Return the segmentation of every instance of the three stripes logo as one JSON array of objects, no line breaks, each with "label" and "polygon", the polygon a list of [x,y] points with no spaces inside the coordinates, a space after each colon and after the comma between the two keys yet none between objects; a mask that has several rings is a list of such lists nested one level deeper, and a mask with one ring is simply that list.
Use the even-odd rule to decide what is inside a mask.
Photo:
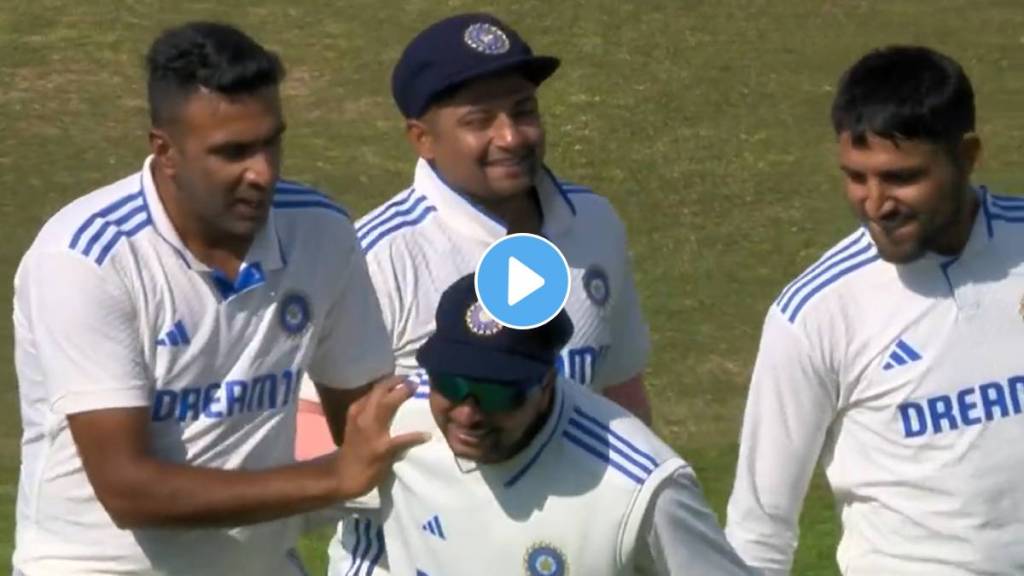
[{"label": "three stripes logo", "polygon": [[123,238],[132,238],[150,225],[151,221],[143,192],[139,190],[138,192],[125,196],[90,215],[74,234],[69,245],[70,249],[81,254],[101,266]]},{"label": "three stripes logo", "polygon": [[359,222],[356,229],[357,237],[364,253],[368,253],[381,241],[402,229],[415,226],[422,222],[431,214],[437,212],[436,208],[428,202],[426,196],[418,193],[411,188],[380,208],[370,213]]},{"label": "three stripes logo", "polygon": [[169,330],[160,338],[156,342],[157,346],[168,346],[173,347],[182,346],[186,346],[190,344],[190,337],[182,321],[179,320],[174,323],[173,327]]},{"label": "three stripes logo", "polygon": [[852,239],[827,253],[785,288],[774,304],[791,324],[796,322],[797,317],[806,305],[818,294],[843,278],[880,259],[878,252],[868,234],[862,228]]},{"label": "three stripes logo", "polygon": [[423,531],[427,532],[443,540],[447,540],[443,530],[438,516],[436,514],[421,527]]},{"label": "three stripes logo", "polygon": [[913,348],[903,340],[899,339],[895,344],[893,348],[890,352],[887,360],[883,366],[883,371],[889,371],[899,366],[903,366],[921,360],[921,355]]}]

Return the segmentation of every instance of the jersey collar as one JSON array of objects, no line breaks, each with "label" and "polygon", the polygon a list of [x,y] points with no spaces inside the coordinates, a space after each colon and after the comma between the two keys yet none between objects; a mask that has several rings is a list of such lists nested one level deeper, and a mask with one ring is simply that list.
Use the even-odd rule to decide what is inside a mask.
[{"label": "jersey collar", "polygon": [[[476,203],[471,198],[449,186],[429,162],[421,158],[417,162],[414,179],[414,188],[433,204],[446,225],[464,235],[489,244],[508,234],[505,223]],[[543,166],[535,179],[535,185],[540,199],[543,223],[541,232],[548,237],[556,237],[565,233],[572,224],[577,210],[568,195],[564,192],[551,172]]]},{"label": "jersey collar", "polygon": [[[150,156],[145,160],[141,175],[145,201],[155,228],[159,235],[171,246],[190,269],[200,272],[211,273],[215,272],[198,260],[194,256],[185,246],[170,220],[157,193],[151,169],[152,156]],[[267,271],[283,268],[284,262],[280,241],[276,227],[273,208],[271,209],[266,223],[257,234],[247,254],[239,276],[241,278],[246,269],[253,267]]]}]

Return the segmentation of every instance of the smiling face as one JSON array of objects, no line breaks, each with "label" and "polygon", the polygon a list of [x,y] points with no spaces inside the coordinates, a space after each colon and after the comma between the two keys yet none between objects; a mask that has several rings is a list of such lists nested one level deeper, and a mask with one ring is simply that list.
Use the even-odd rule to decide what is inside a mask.
[{"label": "smiling face", "polygon": [[892,140],[868,133],[863,140],[853,138],[848,131],[839,134],[839,165],[844,174],[847,199],[856,215],[866,227],[884,260],[895,263],[906,263],[918,259],[927,251],[948,255],[958,254],[968,240],[977,204],[969,185],[969,176],[980,148],[977,138],[969,135],[954,151],[943,145],[917,140]]},{"label": "smiling face", "polygon": [[282,137],[285,127],[277,86],[272,86],[247,94],[228,96],[201,88],[183,102],[174,119],[163,129],[155,129],[151,138],[158,164],[173,184],[173,193],[161,196],[179,231],[191,232],[207,240],[222,239],[226,242],[248,244],[266,222],[272,202],[275,184],[280,174],[282,155]]},{"label": "smiling face", "polygon": [[552,370],[545,379],[544,383],[523,394],[516,407],[500,411],[485,411],[481,409],[480,402],[471,395],[457,400],[446,397],[438,386],[431,386],[430,406],[434,419],[453,453],[458,457],[486,464],[504,461],[514,456],[530,442],[544,423],[549,412],[554,392],[555,374]]},{"label": "smiling face", "polygon": [[545,136],[536,95],[537,87],[517,71],[470,82],[448,98],[432,106],[422,118],[407,121],[408,136],[420,156],[433,164],[447,183],[456,189],[485,202],[499,201],[527,193],[532,188],[535,175],[543,163]]}]

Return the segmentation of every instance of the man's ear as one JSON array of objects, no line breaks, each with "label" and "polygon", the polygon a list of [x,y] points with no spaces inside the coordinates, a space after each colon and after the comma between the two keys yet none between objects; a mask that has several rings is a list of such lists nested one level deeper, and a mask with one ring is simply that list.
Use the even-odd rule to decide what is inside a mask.
[{"label": "man's ear", "polygon": [[975,168],[981,155],[982,149],[982,144],[979,135],[974,132],[965,134],[958,146],[956,152],[957,158],[966,175],[970,175]]},{"label": "man's ear", "polygon": [[156,127],[152,127],[149,132],[149,142],[151,153],[153,156],[153,165],[168,176],[173,176],[176,171],[180,158],[179,152],[170,135],[166,130]]},{"label": "man's ear", "polygon": [[406,137],[408,141],[419,157],[431,162],[435,156],[435,138],[428,121],[423,119],[407,119],[405,127]]}]

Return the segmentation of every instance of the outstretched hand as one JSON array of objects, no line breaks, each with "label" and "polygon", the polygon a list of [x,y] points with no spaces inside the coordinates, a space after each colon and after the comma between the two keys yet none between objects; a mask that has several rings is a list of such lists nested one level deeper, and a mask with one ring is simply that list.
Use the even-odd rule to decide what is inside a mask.
[{"label": "outstretched hand", "polygon": [[336,455],[336,461],[339,477],[339,491],[342,499],[352,499],[367,493],[378,485],[390,469],[396,457],[403,451],[430,439],[429,432],[413,432],[391,437],[392,421],[399,407],[415,393],[415,387],[403,377],[390,376],[375,382],[369,392],[350,406],[346,414],[344,439]]}]

